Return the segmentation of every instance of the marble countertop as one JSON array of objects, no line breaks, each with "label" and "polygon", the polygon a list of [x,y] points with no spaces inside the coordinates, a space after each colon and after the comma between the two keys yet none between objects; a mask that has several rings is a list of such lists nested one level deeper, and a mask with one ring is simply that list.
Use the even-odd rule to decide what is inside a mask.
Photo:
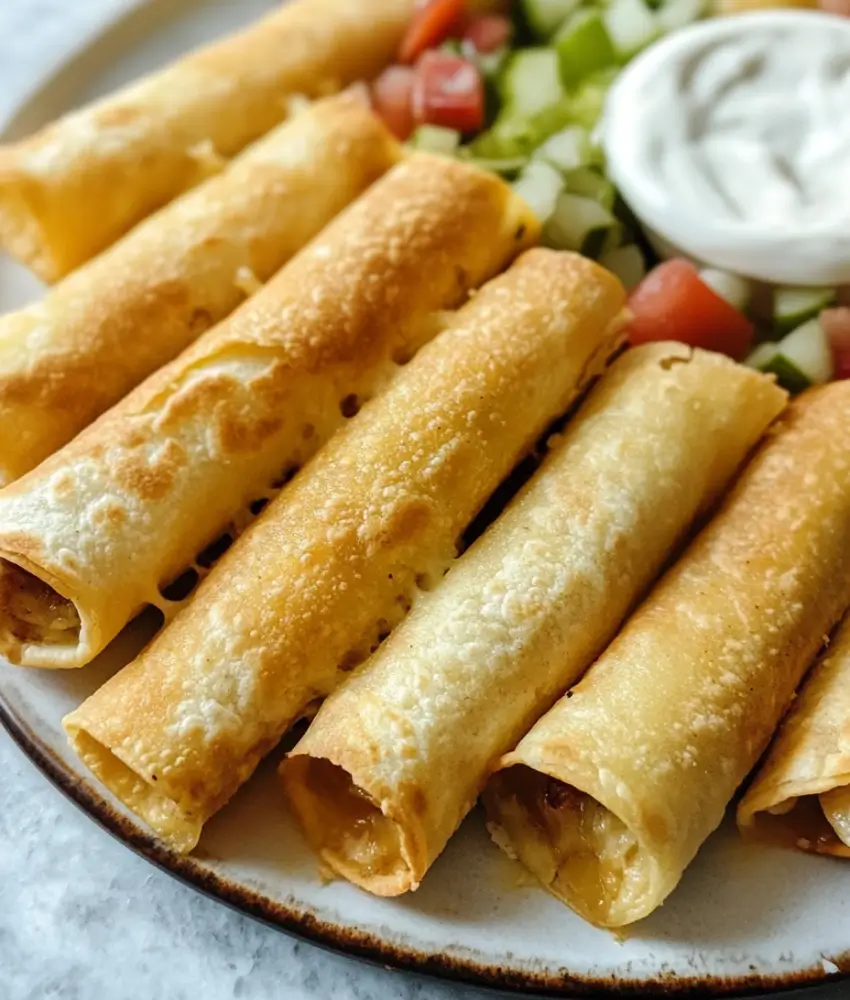
[{"label": "marble countertop", "polygon": [[[232,912],[171,879],[106,835],[55,790],[0,729],[0,1000],[148,1000],[245,1000],[329,998],[336,1000],[476,1000],[485,994],[359,964],[296,941]],[[85,35],[118,0],[0,0],[0,120],[64,47]],[[837,999],[844,991],[826,990],[806,994],[807,1000]]]}]

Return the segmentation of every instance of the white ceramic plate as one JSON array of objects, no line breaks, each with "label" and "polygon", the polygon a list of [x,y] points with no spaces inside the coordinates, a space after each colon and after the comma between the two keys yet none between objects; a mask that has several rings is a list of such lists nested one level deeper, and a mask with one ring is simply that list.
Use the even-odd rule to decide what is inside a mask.
[{"label": "white ceramic plate", "polygon": [[[273,781],[273,761],[207,826],[199,850],[189,859],[173,856],[150,838],[114,799],[104,795],[68,749],[59,720],[132,656],[152,628],[143,618],[127,629],[94,666],[77,672],[31,672],[0,662],[0,720],[42,770],[97,820],[135,850],[217,898],[281,928],[356,955],[467,982],[558,995],[669,993],[716,996],[785,988],[837,979],[850,965],[850,866],[825,859],[743,846],[729,827],[713,837],[664,909],[620,939],[590,927],[534,885],[490,843],[478,814],[471,816],[417,893],[395,901],[377,900],[342,882],[324,884],[312,858],[283,809]],[[20,107],[7,128],[7,136],[24,134],[76,103],[83,102],[268,9],[272,0],[157,0],[140,5],[134,0],[120,0],[119,15],[88,47],[75,53]],[[8,260],[0,257],[0,309],[7,310],[40,293],[36,282]]]}]

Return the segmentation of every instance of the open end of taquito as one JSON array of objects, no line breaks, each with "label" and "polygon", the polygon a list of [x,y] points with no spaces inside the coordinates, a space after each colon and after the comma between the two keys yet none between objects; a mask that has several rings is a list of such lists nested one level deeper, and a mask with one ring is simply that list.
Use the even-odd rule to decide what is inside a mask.
[{"label": "open end of taquito", "polygon": [[762,767],[758,771],[739,806],[737,817],[740,829],[748,838],[808,852],[850,858],[850,619],[849,615],[833,634],[790,709]]},{"label": "open end of taquito", "polygon": [[20,664],[24,658],[34,666],[55,666],[60,661],[76,666],[80,649],[88,644],[88,629],[75,603],[62,594],[49,583],[29,570],[23,558],[19,565],[7,559],[0,559],[0,652],[13,663]]},{"label": "open end of taquito", "polygon": [[419,885],[412,873],[415,869],[403,827],[383,812],[379,803],[363,788],[357,785],[348,771],[326,759],[297,756],[290,759],[280,773],[292,807],[311,847],[331,869],[360,887],[380,896],[395,896],[415,888]]},{"label": "open end of taquito", "polygon": [[521,861],[549,891],[594,925],[609,928],[621,927],[641,918],[655,908],[663,875],[654,855],[642,845],[634,827],[594,795],[522,764],[511,766],[496,774],[484,794],[489,828],[494,840],[510,855]]},{"label": "open end of taquito", "polygon": [[850,858],[850,772],[810,780],[804,784],[794,781],[770,790],[770,794],[746,799],[742,804],[738,817],[740,827],[746,837],[811,853]]},{"label": "open end of taquito", "polygon": [[179,805],[171,792],[159,792],[157,782],[161,780],[153,764],[148,781],[119,758],[120,749],[112,751],[79,727],[70,724],[67,728],[76,751],[87,768],[141,819],[168,841],[169,846],[182,853],[190,850],[198,843],[204,818]]}]

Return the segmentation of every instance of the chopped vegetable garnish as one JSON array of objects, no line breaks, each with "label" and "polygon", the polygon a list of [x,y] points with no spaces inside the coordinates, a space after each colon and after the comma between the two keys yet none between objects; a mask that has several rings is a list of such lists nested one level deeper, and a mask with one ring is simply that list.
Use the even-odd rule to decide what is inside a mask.
[{"label": "chopped vegetable garnish", "polygon": [[437,46],[447,38],[458,32],[462,26],[465,13],[464,0],[421,0],[399,50],[399,60],[403,63],[412,63],[423,53],[432,47]]},{"label": "chopped vegetable garnish", "polygon": [[649,9],[643,0],[611,0],[610,5],[604,14],[604,23],[618,60],[625,62],[660,36],[661,30],[654,12]]},{"label": "chopped vegetable garnish", "polygon": [[777,289],[774,296],[774,323],[780,333],[788,332],[807,320],[818,315],[822,311],[835,302],[836,292],[835,288],[817,288],[788,287]]},{"label": "chopped vegetable garnish", "polygon": [[527,20],[531,28],[540,40],[547,41],[564,22],[568,16],[580,6],[582,0],[522,0],[522,6]]},{"label": "chopped vegetable garnish", "polygon": [[778,343],[766,343],[761,345],[746,359],[746,364],[762,371],[775,374],[779,382],[792,393],[800,392],[811,386],[828,382],[833,378],[835,367],[829,340],[825,331],[818,319],[811,319],[794,330]]},{"label": "chopped vegetable garnish", "polygon": [[411,101],[414,78],[414,70],[406,66],[395,65],[389,67],[377,78],[372,87],[372,96],[375,110],[393,134],[402,140],[408,139],[415,127]]},{"label": "chopped vegetable garnish", "polygon": [[564,188],[564,179],[555,168],[543,161],[533,161],[523,170],[513,189],[527,202],[543,224],[555,213],[559,196]]},{"label": "chopped vegetable garnish", "polygon": [[[850,308],[827,308],[838,304],[850,307],[850,288],[770,287],[728,270],[704,269],[674,257],[678,250],[658,232],[645,230],[610,178],[601,145],[603,116],[610,89],[626,63],[661,37],[720,11],[716,0],[419,0],[398,58],[409,65],[390,67],[371,87],[374,105],[393,132],[414,148],[461,159],[506,178],[540,218],[543,243],[593,256],[621,278],[631,294],[631,342],[672,339],[744,359],[755,338],[755,323],[771,342],[760,344],[746,362],[773,373],[789,390],[798,391],[827,377],[850,378]],[[722,0],[729,6],[773,5],[777,0]],[[822,0],[822,8],[843,8],[850,0]],[[674,256],[653,268],[653,262]]]},{"label": "chopped vegetable garnish", "polygon": [[464,31],[463,39],[471,45],[476,52],[484,54],[496,52],[509,44],[513,31],[512,24],[507,17],[494,14],[477,17],[471,20]]},{"label": "chopped vegetable garnish", "polygon": [[642,281],[646,274],[646,266],[642,253],[637,246],[630,244],[614,250],[604,255],[600,259],[601,264],[620,278],[627,291],[631,291]]},{"label": "chopped vegetable garnish", "polygon": [[411,99],[414,119],[417,123],[436,125],[466,133],[480,129],[484,122],[484,90],[482,77],[477,67],[470,61],[446,51],[429,50],[422,55],[415,68]]},{"label": "chopped vegetable garnish", "polygon": [[590,75],[615,63],[617,59],[613,43],[601,11],[590,9],[582,9],[574,14],[566,23],[554,40],[554,46],[558,56],[561,80],[567,88],[572,89]]},{"label": "chopped vegetable garnish", "polygon": [[687,261],[674,258],[655,267],[630,296],[629,306],[633,316],[627,334],[633,344],[663,340],[677,340],[693,346],[721,352],[737,359],[744,358],[753,339],[754,329],[750,321],[700,279],[697,269]]},{"label": "chopped vegetable garnish", "polygon": [[447,156],[454,155],[460,144],[462,136],[458,131],[440,126],[426,125],[420,125],[410,139],[410,145],[421,150]]}]

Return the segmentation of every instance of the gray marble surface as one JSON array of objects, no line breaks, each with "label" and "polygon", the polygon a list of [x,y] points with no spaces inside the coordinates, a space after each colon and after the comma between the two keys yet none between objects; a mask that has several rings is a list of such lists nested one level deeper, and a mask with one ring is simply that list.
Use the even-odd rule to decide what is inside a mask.
[{"label": "gray marble surface", "polygon": [[[167,877],[111,839],[52,788],[0,729],[0,1000],[233,1000],[332,998],[336,1000],[474,1000],[483,994],[358,964],[297,942],[227,910]],[[116,0],[0,0],[0,118],[73,39],[83,37]],[[831,1000],[850,995],[850,988],[806,993],[807,1000]]]}]

